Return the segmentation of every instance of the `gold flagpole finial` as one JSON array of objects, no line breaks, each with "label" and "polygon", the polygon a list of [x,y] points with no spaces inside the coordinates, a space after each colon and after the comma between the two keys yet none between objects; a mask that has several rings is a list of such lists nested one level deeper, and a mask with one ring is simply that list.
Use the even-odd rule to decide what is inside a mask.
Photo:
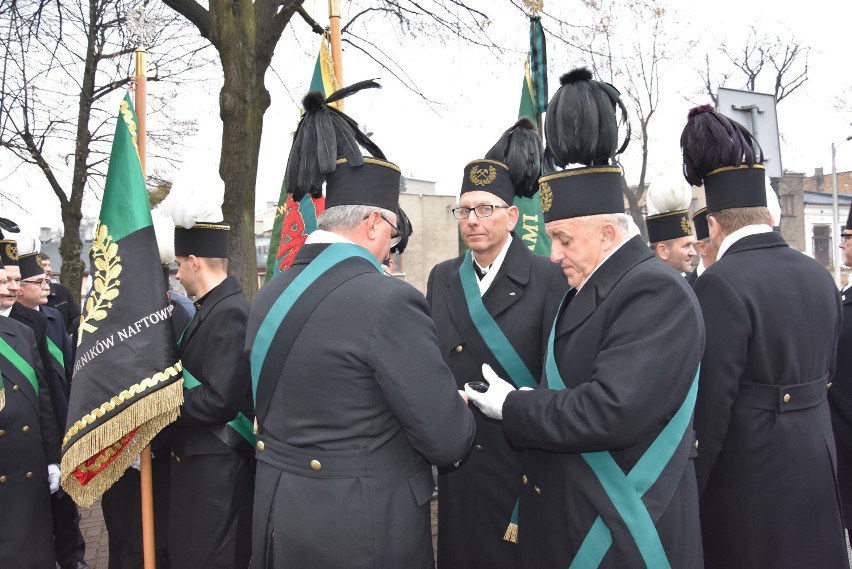
[{"label": "gold flagpole finial", "polygon": [[543,10],[544,4],[544,0],[523,0],[524,5],[532,16],[536,15]]}]

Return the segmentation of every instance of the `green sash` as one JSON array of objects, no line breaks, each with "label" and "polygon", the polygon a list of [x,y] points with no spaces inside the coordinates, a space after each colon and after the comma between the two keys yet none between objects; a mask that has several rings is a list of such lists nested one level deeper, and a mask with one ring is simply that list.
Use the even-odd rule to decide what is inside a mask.
[{"label": "green sash", "polygon": [[[252,383],[252,390],[256,405],[257,392],[260,374],[269,348],[285,317],[301,296],[315,281],[336,264],[352,257],[361,257],[369,261],[375,266],[377,271],[381,271],[381,267],[374,257],[364,248],[355,244],[343,243],[333,243],[327,247],[296,276],[270,308],[259,328],[252,347],[250,356]],[[285,353],[279,356],[284,357]]]},{"label": "green sash", "polygon": [[65,362],[64,359],[64,355],[62,351],[55,343],[51,338],[47,337],[47,342],[49,351],[58,364],[60,369],[64,371],[62,374],[64,379]]},{"label": "green sash", "polygon": [[537,384],[531,373],[517,352],[484,305],[473,269],[471,251],[465,254],[459,273],[468,311],[475,327],[481,336],[487,347],[518,388],[523,387],[535,388]]},{"label": "green sash", "polygon": [[[698,385],[699,365],[685,400],[675,414],[626,476],[608,451],[580,453],[596,476],[634,540],[647,567],[667,569],[670,565],[650,514],[641,497],[655,484],[664,469],[674,455],[686,432],[693,413]],[[568,569],[584,569],[599,566],[612,544],[612,535],[602,518],[597,516]],[[565,385],[558,371],[554,355],[555,319],[548,343],[545,370],[545,378],[550,389],[564,389]]]},{"label": "green sash", "polygon": [[[36,373],[33,367],[11,347],[5,339],[0,338],[0,355],[6,358],[30,383],[37,398],[39,395],[39,388]],[[0,381],[0,387],[2,387],[2,381]]]},{"label": "green sash", "polygon": [[[253,447],[255,446],[256,438],[253,432],[253,425],[243,413],[238,412],[235,419],[226,424],[233,429]],[[193,389],[201,384],[185,366],[183,369],[183,384],[186,389]]]}]

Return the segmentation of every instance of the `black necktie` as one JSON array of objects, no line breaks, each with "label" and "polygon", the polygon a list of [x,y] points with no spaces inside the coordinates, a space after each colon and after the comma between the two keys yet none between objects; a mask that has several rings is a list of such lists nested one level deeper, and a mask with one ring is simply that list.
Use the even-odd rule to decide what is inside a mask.
[{"label": "black necktie", "polygon": [[485,275],[485,273],[479,266],[475,261],[472,261],[474,270],[479,280],[483,280],[482,279]]}]

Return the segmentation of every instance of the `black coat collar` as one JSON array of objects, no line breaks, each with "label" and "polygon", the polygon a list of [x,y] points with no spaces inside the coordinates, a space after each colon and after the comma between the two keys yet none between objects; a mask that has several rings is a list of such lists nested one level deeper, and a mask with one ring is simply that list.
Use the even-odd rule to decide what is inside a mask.
[{"label": "black coat collar", "polygon": [[241,286],[236,278],[232,276],[228,276],[224,281],[209,291],[185,333],[181,343],[181,353],[185,352],[185,349],[195,332],[198,328],[221,301],[236,294],[242,294],[242,290]]}]

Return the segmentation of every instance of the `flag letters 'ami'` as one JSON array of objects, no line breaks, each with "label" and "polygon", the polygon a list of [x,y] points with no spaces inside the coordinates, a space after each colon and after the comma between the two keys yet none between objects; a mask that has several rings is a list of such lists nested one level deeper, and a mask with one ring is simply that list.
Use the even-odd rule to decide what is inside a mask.
[{"label": "flag letters 'ami'", "polygon": [[171,317],[137,144],[137,119],[128,93],[121,103],[108,170],[100,215],[90,253],[92,287],[85,301],[80,327],[68,416],[68,423],[62,446],[62,487],[81,506],[91,505],[115,482],[161,429],[177,418],[182,399],[181,365],[177,360]]},{"label": "flag letters 'ami'", "polygon": [[[270,240],[265,279],[267,281],[291,265],[298,250],[305,241],[310,233],[316,229],[316,220],[325,208],[325,200],[323,196],[316,197],[306,194],[299,202],[295,202],[287,189],[286,184],[282,184],[281,190]],[[339,88],[334,78],[334,66],[327,34],[323,34],[320,48],[309,90],[322,92],[326,97]]]}]

